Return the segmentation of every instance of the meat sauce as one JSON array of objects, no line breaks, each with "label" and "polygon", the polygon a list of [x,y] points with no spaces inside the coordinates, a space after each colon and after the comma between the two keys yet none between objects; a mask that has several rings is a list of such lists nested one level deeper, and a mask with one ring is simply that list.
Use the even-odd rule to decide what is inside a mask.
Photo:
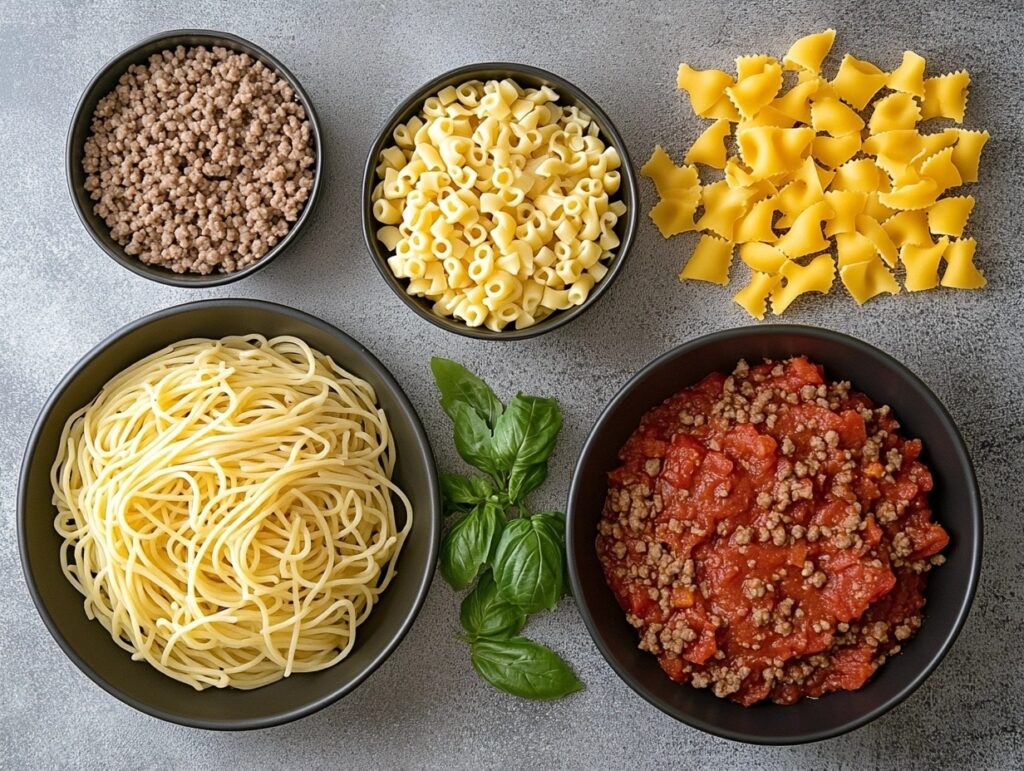
[{"label": "meat sauce", "polygon": [[933,518],[926,498],[934,480],[920,460],[921,441],[902,437],[894,415],[845,383],[826,383],[823,368],[799,356],[782,363],[766,362],[750,368],[742,360],[730,376],[714,373],[648,412],[620,452],[621,466],[612,471],[596,547],[608,583],[640,637],[640,648],[654,654],[669,677],[747,705],[766,699],[785,705],[838,690],[857,690],[920,627],[927,570],[940,563],[949,535]]}]

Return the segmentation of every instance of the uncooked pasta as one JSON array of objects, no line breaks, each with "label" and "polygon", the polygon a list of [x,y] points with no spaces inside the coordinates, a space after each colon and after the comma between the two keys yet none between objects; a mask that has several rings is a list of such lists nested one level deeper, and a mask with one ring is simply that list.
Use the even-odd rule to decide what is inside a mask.
[{"label": "uncooked pasta", "polygon": [[64,574],[84,598],[84,612],[104,626],[118,645],[170,677],[200,689],[211,687],[256,688],[297,672],[320,671],[346,658],[355,644],[358,630],[395,574],[395,562],[414,516],[408,499],[391,480],[397,454],[388,422],[372,387],[296,337],[248,336],[184,340],[143,359],[111,379],[89,404],[69,418],[51,474]]}]

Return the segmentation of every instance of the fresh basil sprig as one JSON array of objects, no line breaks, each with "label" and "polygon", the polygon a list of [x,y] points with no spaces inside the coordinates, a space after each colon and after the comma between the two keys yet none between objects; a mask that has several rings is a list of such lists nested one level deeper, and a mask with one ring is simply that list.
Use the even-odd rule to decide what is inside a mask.
[{"label": "fresh basil sprig", "polygon": [[455,447],[463,459],[485,475],[442,474],[441,484],[445,513],[454,518],[441,545],[440,570],[446,581],[458,591],[477,583],[462,602],[460,616],[474,669],[491,685],[520,697],[547,700],[561,698],[584,687],[563,659],[547,647],[519,635],[531,613],[553,608],[566,591],[564,515],[557,513],[529,513],[525,498],[547,479],[547,464],[563,422],[561,412],[555,399],[516,394],[505,407],[485,382],[454,361],[434,357],[430,365],[441,394],[441,406],[452,420]]}]

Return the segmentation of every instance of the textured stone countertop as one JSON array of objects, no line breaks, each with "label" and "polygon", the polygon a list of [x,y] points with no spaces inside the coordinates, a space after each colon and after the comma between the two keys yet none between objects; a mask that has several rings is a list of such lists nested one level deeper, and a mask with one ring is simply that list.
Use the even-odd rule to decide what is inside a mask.
[{"label": "textured stone countertop", "polygon": [[[0,336],[2,455],[0,482],[0,768],[249,768],[482,767],[1005,768],[1024,765],[1022,665],[1024,545],[1024,384],[1022,231],[1024,147],[1020,49],[1024,36],[1024,8],[1018,0],[995,2],[788,0],[737,2],[469,2],[414,0],[341,3],[186,0],[155,2],[0,0]],[[423,418],[443,469],[457,461],[428,370],[428,353],[461,359],[506,395],[517,388],[558,397],[567,415],[541,504],[563,509],[572,464],[600,409],[629,376],[659,353],[705,332],[753,323],[722,288],[674,279],[693,238],[661,239],[646,217],[655,195],[645,179],[639,237],[622,275],[593,311],[559,331],[521,343],[487,344],[448,334],[418,319],[387,289],[367,255],[359,229],[358,200],[364,155],[387,114],[421,82],[458,64],[516,59],[556,71],[586,90],[616,122],[638,167],[658,141],[679,157],[701,126],[673,84],[677,64],[727,68],[740,53],[782,54],[794,38],[830,26],[839,30],[836,48],[893,67],[906,47],[926,55],[931,73],[967,68],[972,78],[966,126],[990,130],[971,226],[990,285],[984,292],[936,291],[879,300],[859,310],[843,291],[797,304],[784,318],[852,333],[896,356],[928,382],[958,422],[976,464],[985,506],[985,554],[980,590],[963,634],[939,668],[908,701],[863,729],[831,741],[791,748],[757,748],[718,739],[677,723],[636,696],[601,659],[570,599],[532,623],[530,633],[566,655],[588,687],[562,703],[528,703],[494,691],[476,677],[456,633],[457,596],[438,579],[410,634],[392,657],[355,693],[310,718],[268,731],[216,734],[169,725],[134,711],[97,688],[65,658],[39,621],[25,586],[15,543],[15,493],[23,449],[37,412],[61,375],[95,343],[127,322],[163,307],[205,297],[251,296],[294,306],[333,322],[367,345],[397,377]],[[225,288],[199,292],[167,287],[133,276],[102,254],[76,219],[64,181],[64,141],[71,114],[88,79],[115,53],[156,32],[183,26],[233,31],[277,55],[304,84],[320,113],[326,148],[326,188],[314,217],[289,253],[249,279]]]}]

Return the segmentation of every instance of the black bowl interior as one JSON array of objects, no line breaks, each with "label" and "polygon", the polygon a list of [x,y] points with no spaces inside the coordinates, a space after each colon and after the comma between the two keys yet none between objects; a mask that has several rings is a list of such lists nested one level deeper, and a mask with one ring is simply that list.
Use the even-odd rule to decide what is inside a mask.
[{"label": "black bowl interior", "polygon": [[[240,279],[263,267],[282,252],[293,239],[308,217],[319,195],[322,165],[322,145],[317,115],[309,98],[295,77],[283,64],[266,51],[245,39],[226,33],[204,30],[175,30],[151,37],[120,53],[105,65],[88,85],[78,104],[69,130],[66,154],[66,173],[70,192],[79,217],[94,240],[110,257],[138,275],[163,283],[186,288],[200,288],[226,284]],[[92,117],[98,102],[112,90],[130,65],[146,63],[151,55],[180,46],[220,46],[248,54],[276,72],[279,77],[288,82],[305,111],[311,127],[311,142],[315,158],[313,186],[303,210],[284,237],[259,260],[238,271],[205,275],[187,273],[179,274],[161,266],[147,265],[125,252],[122,246],[113,239],[105,222],[93,210],[93,202],[84,186],[86,176],[82,165],[85,142],[91,132]]]},{"label": "black bowl interior", "polygon": [[[937,665],[954,640],[967,615],[974,592],[980,564],[982,529],[980,501],[970,459],[949,415],[924,384],[891,357],[858,340],[826,330],[796,326],[775,326],[732,330],[706,336],[672,350],[646,367],[619,392],[603,413],[587,441],[575,471],[568,507],[569,564],[574,593],[587,627],[606,659],[629,685],[652,704],[689,725],[729,739],[768,744],[791,744],[827,738],[854,729],[883,713],[909,695]],[[840,692],[786,706],[764,703],[746,708],[698,689],[670,682],[653,656],[638,649],[636,632],[627,622],[605,580],[595,550],[595,537],[606,491],[606,473],[616,467],[618,451],[647,410],[713,371],[729,372],[741,357],[752,363],[766,357],[776,359],[802,354],[825,366],[829,379],[849,379],[855,388],[892,407],[907,434],[924,440],[923,460],[934,473],[935,487],[930,497],[935,517],[952,535],[945,564],[930,573],[924,624],[902,653],[886,662],[866,686],[855,692]]]},{"label": "black bowl interior", "polygon": [[[444,329],[477,339],[506,340],[530,338],[559,327],[577,317],[594,304],[608,288],[619,271],[630,249],[637,223],[638,191],[635,175],[625,143],[609,118],[597,104],[579,88],[552,73],[528,65],[509,63],[487,63],[460,67],[436,77],[418,89],[392,113],[370,150],[364,172],[362,199],[362,219],[364,239],[378,269],[388,284],[406,304],[422,317]],[[618,220],[615,231],[621,243],[608,262],[608,273],[593,289],[582,305],[554,313],[533,326],[521,330],[509,329],[497,332],[481,327],[470,327],[458,320],[439,316],[432,311],[432,303],[424,298],[414,297],[405,292],[406,280],[395,278],[387,264],[390,253],[375,235],[382,225],[373,217],[371,195],[379,180],[375,171],[381,151],[394,144],[393,133],[396,127],[419,113],[426,98],[451,85],[457,86],[471,80],[486,80],[511,78],[524,87],[548,86],[559,94],[561,104],[575,106],[591,115],[600,130],[600,136],[605,143],[616,148],[621,158],[621,183],[618,196],[628,208],[626,214]]]},{"label": "black bowl interior", "polygon": [[[204,728],[233,729],[253,728],[284,722],[311,713],[351,691],[390,654],[412,624],[429,587],[436,560],[440,521],[439,489],[431,450],[417,415],[393,378],[363,346],[324,322],[293,309],[258,301],[231,300],[198,302],[161,311],[121,330],[84,358],[59,385],[41,415],[26,453],[19,494],[19,541],[26,578],[41,617],[65,652],[94,681],[128,704],[163,719]],[[397,562],[397,575],[366,622],[359,627],[356,645],[346,659],[325,671],[298,674],[256,690],[210,689],[200,692],[165,676],[143,662],[133,662],[97,622],[86,619],[81,597],[64,578],[58,557],[61,541],[53,526],[55,515],[49,478],[61,431],[70,414],[90,401],[104,383],[127,366],[166,345],[190,337],[215,337],[247,333],[298,336],[374,386],[380,403],[388,416],[399,453],[394,478],[411,500],[416,518]]]}]

